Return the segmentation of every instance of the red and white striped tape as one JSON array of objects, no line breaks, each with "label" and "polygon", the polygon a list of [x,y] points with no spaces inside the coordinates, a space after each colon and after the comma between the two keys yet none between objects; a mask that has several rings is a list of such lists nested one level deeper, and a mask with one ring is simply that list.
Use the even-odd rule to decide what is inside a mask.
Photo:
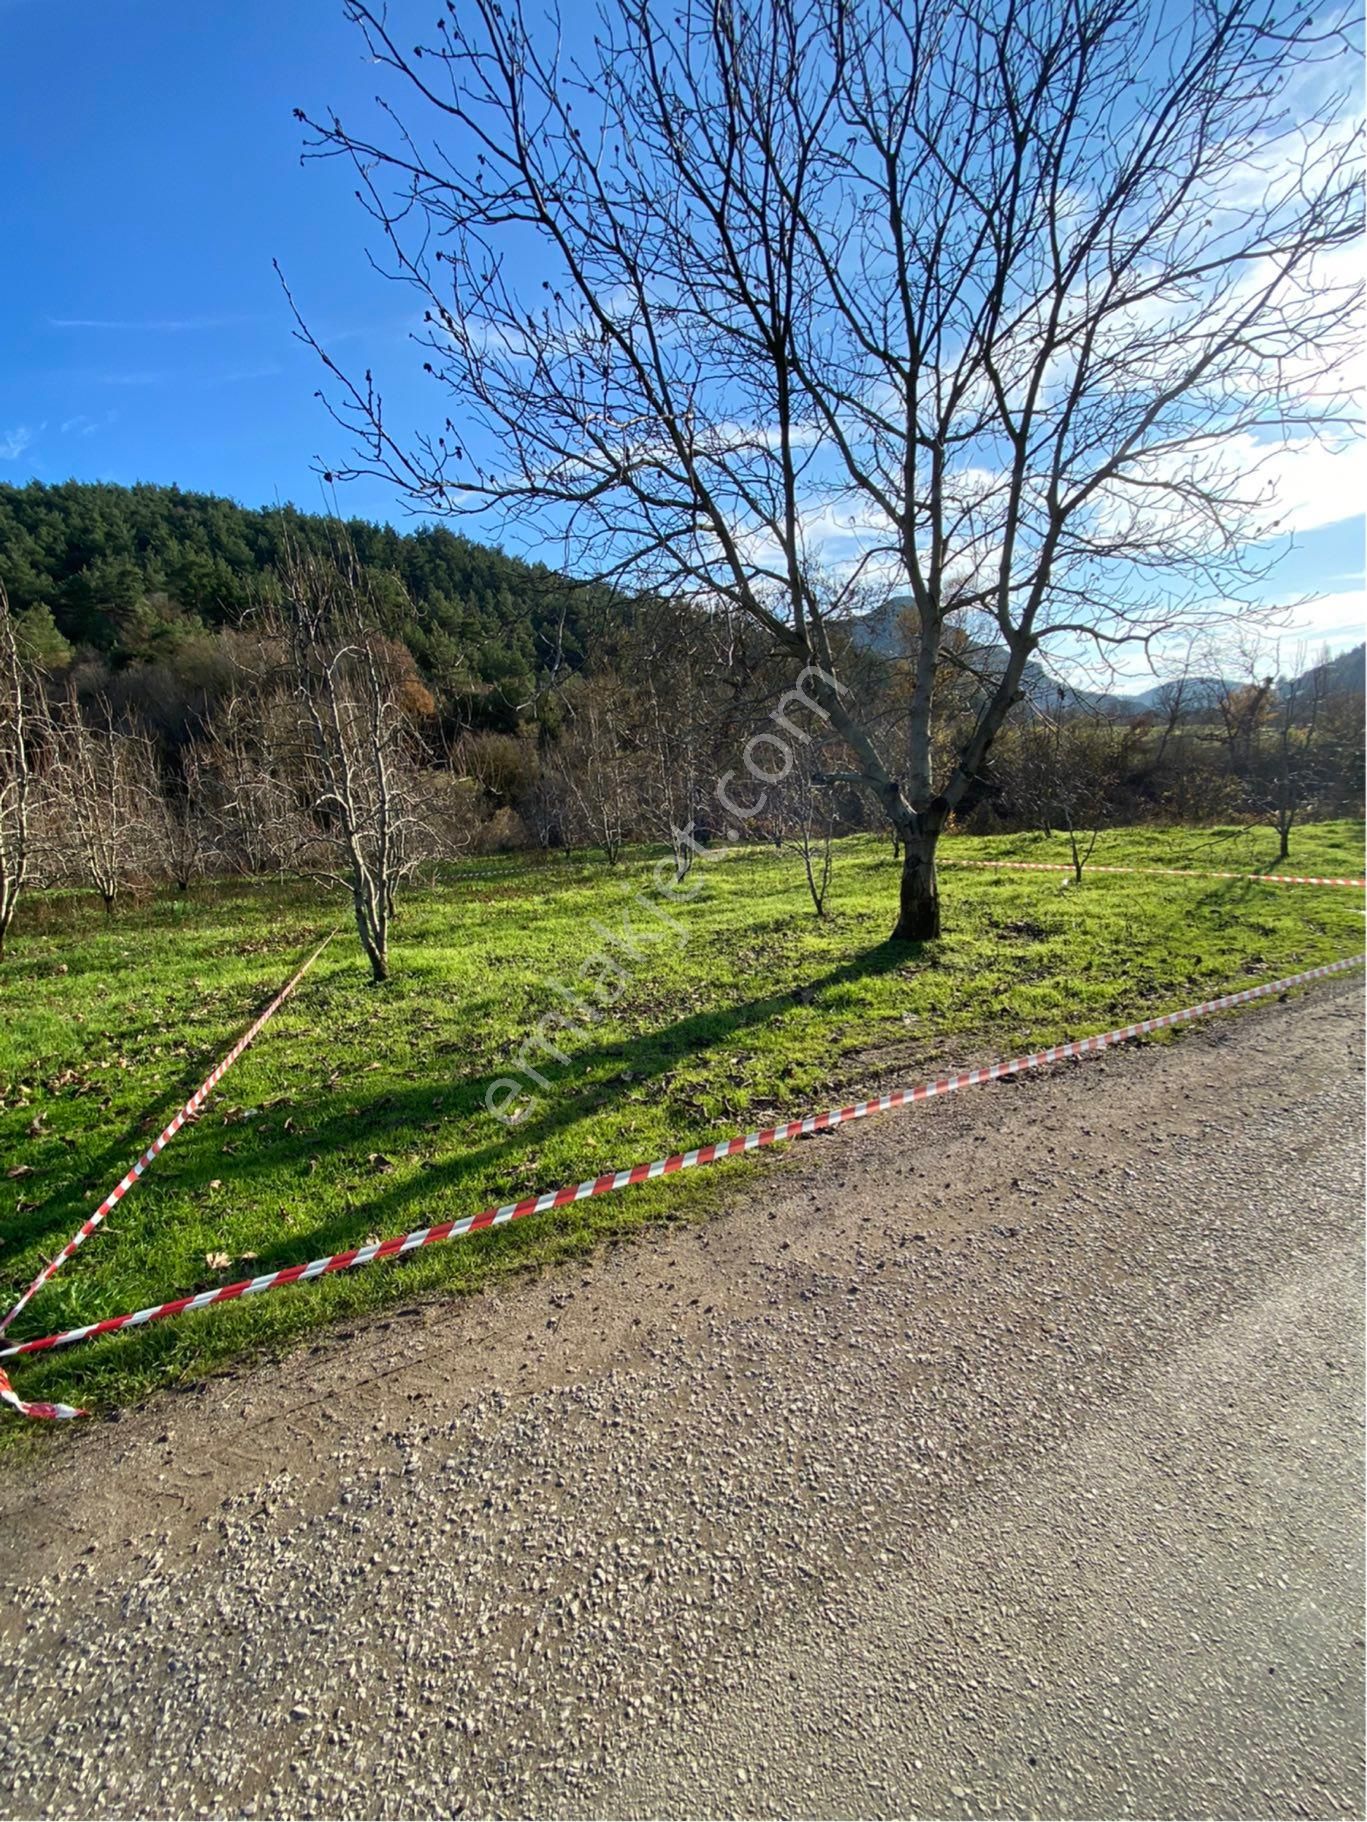
[{"label": "red and white striped tape", "polygon": [[[0,1360],[40,1352],[321,1277],[509,1223],[513,1221],[880,1113],[1073,1057],[1096,1053],[1103,1048],[1360,966],[1367,957],[1359,955],[1086,1038],[891,1092],[879,1097],[710,1144],[519,1201],[199,1293],[1,1349]],[[9,1401],[33,1417],[68,1417],[83,1414],[67,1406],[23,1405],[9,1392]]]},{"label": "red and white striped tape", "polygon": [[[1273,883],[1304,884],[1320,886],[1364,888],[1367,879],[1351,877],[1302,876],[1248,872],[1084,863],[1084,872],[1115,875],[1134,874],[1190,878],[1243,879]],[[947,866],[1074,873],[1075,868],[1068,862],[1044,862],[944,857],[938,863]]]},{"label": "red and white striped tape", "polygon": [[[321,942],[117,1184],[64,1247],[42,1269],[0,1322],[2,1337],[29,1302],[101,1224],[180,1129],[198,1112],[220,1081],[294,991],[337,933],[335,929]],[[71,1407],[24,1406],[14,1393],[6,1376],[0,1371],[0,1399],[29,1415],[49,1417],[79,1415]]]}]

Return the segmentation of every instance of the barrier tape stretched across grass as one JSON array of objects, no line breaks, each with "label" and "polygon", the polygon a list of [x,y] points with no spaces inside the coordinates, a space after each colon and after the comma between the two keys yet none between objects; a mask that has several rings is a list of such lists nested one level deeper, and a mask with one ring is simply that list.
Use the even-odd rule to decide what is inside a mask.
[{"label": "barrier tape stretched across grass", "polygon": [[[1367,885],[1367,879],[1354,877],[1299,876],[1252,872],[1094,863],[1084,862],[1084,874],[1167,876],[1194,878],[1249,880],[1270,883],[1362,888]],[[938,864],[950,867],[1044,871],[1072,874],[1076,870],[1071,862],[1045,862],[1020,860],[963,858],[943,857]]]},{"label": "barrier tape stretched across grass", "polygon": [[[103,1222],[179,1130],[198,1113],[219,1082],[298,987],[304,977],[338,932],[334,930],[320,943],[191,1096],[55,1257],[45,1264],[0,1323],[2,1337],[29,1302]],[[35,1406],[27,1415],[75,1415],[65,1406],[48,1410]],[[6,1378],[0,1386],[0,1398],[22,1409]]]},{"label": "barrier tape stretched across grass", "polygon": [[[1367,957],[1359,955],[1076,1041],[891,1092],[883,1096],[720,1141],[519,1201],[213,1289],[1,1349],[0,1360],[40,1352],[295,1284],[413,1251],[648,1181],[985,1082],[1079,1056],[1360,966]],[[85,1413],[65,1404],[25,1403],[14,1392],[6,1374],[0,1368],[0,1397],[27,1417],[68,1419]]]}]

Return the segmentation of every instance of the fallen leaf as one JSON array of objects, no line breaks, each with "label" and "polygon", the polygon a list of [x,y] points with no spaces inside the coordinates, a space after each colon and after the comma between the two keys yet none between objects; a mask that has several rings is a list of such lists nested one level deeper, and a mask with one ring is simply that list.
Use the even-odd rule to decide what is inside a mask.
[{"label": "fallen leaf", "polygon": [[22,1178],[33,1173],[33,1166],[26,1164],[19,1164],[7,1169],[6,1176],[10,1179]]},{"label": "fallen leaf", "polygon": [[230,1257],[226,1253],[220,1252],[211,1252],[204,1255],[205,1263],[209,1269],[219,1272],[225,1271],[231,1263]]}]

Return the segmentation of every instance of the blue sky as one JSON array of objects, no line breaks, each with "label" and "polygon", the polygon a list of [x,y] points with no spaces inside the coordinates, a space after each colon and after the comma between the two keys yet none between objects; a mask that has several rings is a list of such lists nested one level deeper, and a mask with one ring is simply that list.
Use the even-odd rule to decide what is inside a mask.
[{"label": "blue sky", "polygon": [[[365,261],[365,223],[341,163],[302,163],[295,105],[364,120],[376,85],[360,39],[333,0],[247,0],[201,9],[180,1],[0,0],[0,223],[7,281],[0,289],[0,480],[149,480],[226,494],[252,505],[285,499],[316,509],[326,504],[312,461],[338,456],[342,439],[313,395],[322,378],[314,356],[297,344],[271,262],[278,258],[310,323],[348,365],[374,367],[396,422],[433,424],[440,409],[407,338],[418,308],[412,295],[376,275]],[[1268,587],[1268,600],[1319,599],[1295,617],[1300,636],[1340,648],[1361,639],[1363,550],[1361,464],[1340,457],[1290,481],[1301,493],[1296,551]],[[336,500],[342,512],[403,522],[405,510],[380,484],[355,483]]]},{"label": "blue sky", "polygon": [[[147,0],[109,6],[88,0],[0,0],[0,223],[7,281],[0,289],[0,480],[141,479],[224,493],[253,505],[279,498],[322,505],[311,461],[328,447],[333,432],[313,394],[321,376],[314,357],[291,340],[289,314],[270,262],[278,257],[311,321],[338,347],[382,368],[396,396],[419,385],[404,344],[413,300],[367,268],[362,217],[341,164],[300,164],[301,133],[291,108],[363,110],[376,86],[335,0],[245,0],[209,8]],[[392,517],[395,503],[384,492],[356,486],[341,501],[345,511]]]}]

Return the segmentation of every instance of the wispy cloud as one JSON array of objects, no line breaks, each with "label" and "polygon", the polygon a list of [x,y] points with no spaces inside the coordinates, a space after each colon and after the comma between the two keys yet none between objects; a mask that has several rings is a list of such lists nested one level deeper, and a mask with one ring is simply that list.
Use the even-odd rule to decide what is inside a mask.
[{"label": "wispy cloud", "polygon": [[193,372],[170,369],[136,369],[107,371],[98,374],[98,381],[101,385],[132,388],[174,385],[184,388],[199,389],[233,385],[276,377],[283,369],[276,363],[265,363],[260,365]]},{"label": "wispy cloud", "polygon": [[83,413],[78,413],[62,421],[59,427],[61,433],[67,435],[89,436],[113,423],[117,414],[112,410],[104,413],[103,418],[97,419]]},{"label": "wispy cloud", "polygon": [[137,370],[110,372],[99,375],[101,384],[124,387],[142,387],[166,384],[177,377],[172,371],[164,370]]},{"label": "wispy cloud", "polygon": [[223,316],[148,319],[47,318],[50,327],[66,330],[92,331],[178,333],[210,331],[242,325],[258,319],[247,315],[227,315]]},{"label": "wispy cloud", "polygon": [[10,461],[19,459],[32,442],[33,433],[28,426],[19,426],[0,434],[0,460]]},{"label": "wispy cloud", "polygon": [[1348,649],[1367,638],[1367,595],[1360,584],[1357,588],[1323,595],[1303,603],[1294,610],[1294,618],[1286,630],[1286,637],[1304,641],[1317,647],[1322,644],[1332,651]]},{"label": "wispy cloud", "polygon": [[232,385],[256,380],[277,377],[282,371],[280,364],[269,363],[256,366],[232,369],[208,377],[201,383],[211,386]]}]

